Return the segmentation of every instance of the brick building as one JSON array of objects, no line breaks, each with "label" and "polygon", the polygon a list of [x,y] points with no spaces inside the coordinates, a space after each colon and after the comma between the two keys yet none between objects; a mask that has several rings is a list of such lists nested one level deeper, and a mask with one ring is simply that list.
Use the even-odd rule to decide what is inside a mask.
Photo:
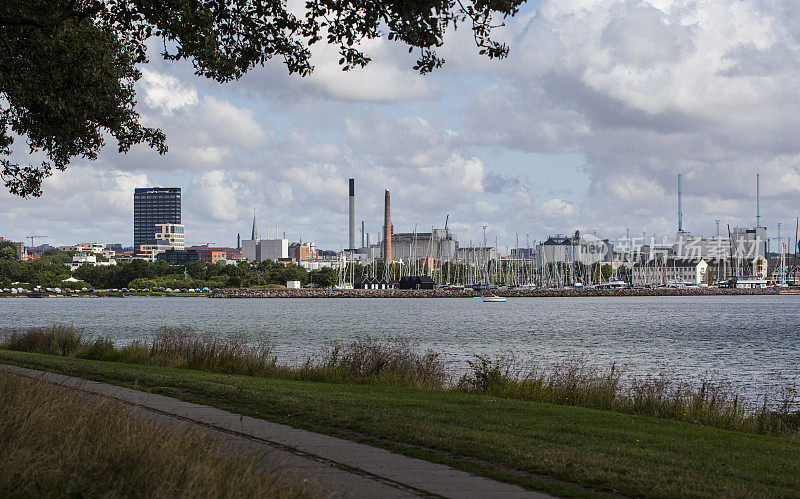
[{"label": "brick building", "polygon": [[212,264],[226,259],[227,252],[223,249],[207,249],[201,251],[201,259]]}]

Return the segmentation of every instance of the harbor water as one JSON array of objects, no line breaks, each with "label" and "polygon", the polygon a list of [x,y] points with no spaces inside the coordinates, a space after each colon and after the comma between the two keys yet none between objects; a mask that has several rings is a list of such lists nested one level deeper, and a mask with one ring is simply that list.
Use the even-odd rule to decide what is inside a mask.
[{"label": "harbor water", "polygon": [[645,375],[667,371],[677,379],[696,383],[702,376],[727,383],[752,398],[787,385],[800,386],[800,296],[740,296],[510,298],[504,303],[485,303],[479,298],[429,299],[420,298],[398,299],[223,299],[167,297],[0,299],[0,324],[8,330],[64,323],[83,328],[86,334],[107,336],[120,345],[152,335],[162,326],[189,326],[197,332],[222,337],[237,334],[270,339],[282,361],[296,362],[319,351],[326,343],[336,341],[344,343],[369,337],[379,340],[406,340],[414,349],[439,351],[451,371],[458,373],[467,369],[467,363],[475,354],[493,356],[510,354],[521,361],[556,362],[563,359],[579,357],[604,367],[614,363],[632,374]]}]

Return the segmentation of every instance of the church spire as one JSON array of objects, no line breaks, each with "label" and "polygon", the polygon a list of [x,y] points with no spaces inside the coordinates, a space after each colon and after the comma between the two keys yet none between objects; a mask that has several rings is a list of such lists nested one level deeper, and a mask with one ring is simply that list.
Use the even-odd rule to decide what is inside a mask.
[{"label": "church spire", "polygon": [[252,229],[251,240],[258,240],[259,237],[256,224],[256,215],[254,210],[254,213]]}]

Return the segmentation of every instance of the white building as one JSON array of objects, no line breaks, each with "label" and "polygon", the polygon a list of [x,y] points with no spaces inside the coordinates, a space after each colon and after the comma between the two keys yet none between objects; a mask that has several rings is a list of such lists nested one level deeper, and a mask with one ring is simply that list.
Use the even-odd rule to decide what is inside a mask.
[{"label": "white building", "polygon": [[636,287],[647,286],[663,286],[696,285],[707,283],[708,271],[709,266],[705,259],[699,258],[668,258],[664,260],[643,260],[634,264],[631,270],[631,284]]},{"label": "white building", "polygon": [[59,249],[63,251],[72,251],[90,253],[101,253],[104,249],[103,244],[99,243],[81,243],[76,245],[66,246],[61,246]]},{"label": "white building", "polygon": [[155,225],[155,240],[145,244],[141,244],[139,250],[136,254],[136,258],[144,259],[151,262],[156,261],[156,256],[161,253],[168,250],[183,250],[185,247],[185,229],[183,224],[173,224],[166,223]]},{"label": "white building", "polygon": [[245,260],[252,262],[259,262],[267,260],[277,261],[281,259],[289,258],[289,239],[260,239],[254,240],[242,240],[242,254]]},{"label": "white building", "polygon": [[763,289],[767,287],[767,283],[766,279],[750,278],[745,278],[741,279],[736,279],[736,289]]},{"label": "white building", "polygon": [[344,266],[345,260],[341,259],[334,260],[323,260],[301,261],[298,265],[307,270],[307,271],[318,270],[324,268],[340,268]]},{"label": "white building", "polygon": [[254,213],[251,238],[241,241],[243,259],[249,262],[259,262],[267,260],[277,261],[280,259],[289,259],[289,243],[288,239],[262,239],[257,229],[255,213]]},{"label": "white building", "polygon": [[118,263],[113,259],[106,261],[97,261],[97,257],[95,254],[83,253],[79,253],[74,255],[71,262],[67,262],[66,264],[72,272],[81,266],[81,265],[88,264],[95,266],[106,266],[115,265]]},{"label": "white building", "polygon": [[81,243],[76,245],[66,246],[61,246],[59,249],[63,251],[74,251],[78,253],[90,253],[102,255],[105,258],[111,258],[115,256],[115,251],[106,249],[104,247],[102,243]]}]

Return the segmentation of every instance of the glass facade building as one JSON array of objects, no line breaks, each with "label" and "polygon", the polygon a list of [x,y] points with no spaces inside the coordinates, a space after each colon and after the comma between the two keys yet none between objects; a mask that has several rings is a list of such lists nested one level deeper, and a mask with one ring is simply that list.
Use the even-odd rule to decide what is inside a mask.
[{"label": "glass facade building", "polygon": [[152,188],[136,188],[134,194],[134,249],[138,250],[141,244],[151,244],[155,243],[156,224],[181,224],[181,188],[164,188],[154,187]]}]

